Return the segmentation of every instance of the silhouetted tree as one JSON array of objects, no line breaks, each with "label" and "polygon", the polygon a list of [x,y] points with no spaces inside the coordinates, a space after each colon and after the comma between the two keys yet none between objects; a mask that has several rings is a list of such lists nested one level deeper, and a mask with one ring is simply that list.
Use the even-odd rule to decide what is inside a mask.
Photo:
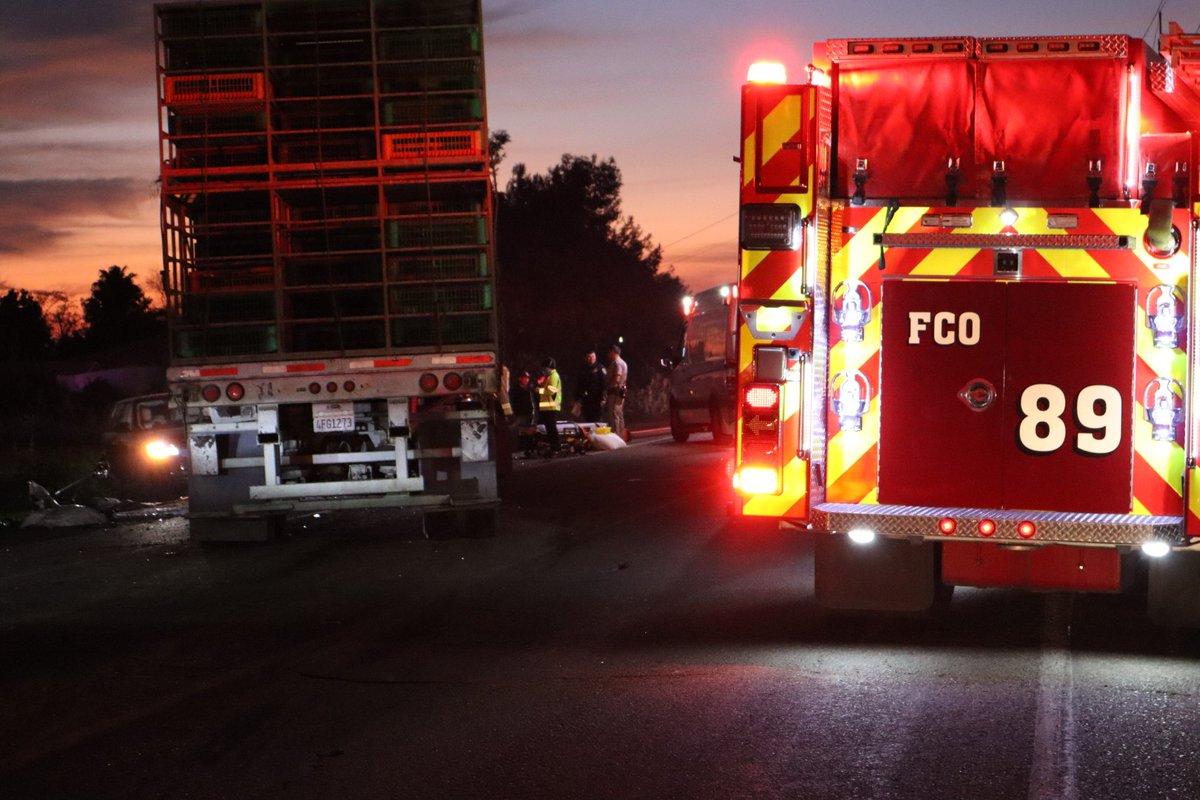
[{"label": "silhouetted tree", "polygon": [[505,192],[499,196],[498,242],[500,267],[499,280],[505,351],[510,362],[528,366],[546,355],[555,356],[565,376],[572,375],[586,347],[604,348],[622,336],[626,359],[631,365],[631,381],[641,383],[648,379],[664,348],[674,344],[679,328],[678,302],[685,290],[676,276],[661,269],[662,253],[631,217],[623,216],[620,203],[621,175],[613,159],[566,155],[544,175],[529,174],[523,164],[515,165]]},{"label": "silhouetted tree", "polygon": [[141,340],[160,333],[162,329],[161,320],[151,310],[150,301],[134,280],[136,274],[126,272],[126,268],[115,265],[100,271],[98,280],[92,284],[90,296],[83,301],[83,314],[86,327],[85,337],[90,347],[101,348]]},{"label": "silhouetted tree", "polygon": [[0,357],[7,363],[22,361],[35,361],[44,355],[51,341],[50,328],[45,318],[42,306],[35,297],[25,290],[10,289],[0,300]]}]

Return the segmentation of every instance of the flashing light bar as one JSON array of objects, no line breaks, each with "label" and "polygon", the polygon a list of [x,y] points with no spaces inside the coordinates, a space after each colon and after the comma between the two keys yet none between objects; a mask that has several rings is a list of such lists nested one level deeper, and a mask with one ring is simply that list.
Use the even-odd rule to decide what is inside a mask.
[{"label": "flashing light bar", "polygon": [[773,61],[761,61],[751,64],[747,76],[747,82],[758,84],[787,84],[787,73],[786,68],[781,62]]}]

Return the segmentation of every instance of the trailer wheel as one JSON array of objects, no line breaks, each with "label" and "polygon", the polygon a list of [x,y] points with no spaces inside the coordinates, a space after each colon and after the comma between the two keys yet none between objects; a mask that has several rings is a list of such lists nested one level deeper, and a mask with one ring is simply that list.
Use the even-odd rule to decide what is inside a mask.
[{"label": "trailer wheel", "polygon": [[1147,608],[1149,619],[1156,625],[1173,628],[1200,629],[1200,570],[1200,552],[1181,551],[1172,553],[1166,557],[1150,560],[1148,577]]},{"label": "trailer wheel", "polygon": [[678,443],[683,443],[687,442],[690,436],[690,432],[686,425],[683,424],[679,417],[677,408],[672,406],[670,410],[670,429],[673,440]]}]

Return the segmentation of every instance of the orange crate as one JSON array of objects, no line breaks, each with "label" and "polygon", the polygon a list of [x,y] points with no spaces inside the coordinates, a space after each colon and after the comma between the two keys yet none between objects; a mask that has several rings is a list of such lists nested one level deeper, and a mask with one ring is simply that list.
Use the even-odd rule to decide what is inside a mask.
[{"label": "orange crate", "polygon": [[220,74],[177,76],[165,78],[164,96],[167,105],[202,104],[220,104],[239,103],[249,101],[260,101],[264,99],[264,82],[262,73],[225,73]]},{"label": "orange crate", "polygon": [[397,161],[419,161],[449,159],[478,158],[483,156],[480,131],[444,131],[383,134],[382,156],[384,160]]}]

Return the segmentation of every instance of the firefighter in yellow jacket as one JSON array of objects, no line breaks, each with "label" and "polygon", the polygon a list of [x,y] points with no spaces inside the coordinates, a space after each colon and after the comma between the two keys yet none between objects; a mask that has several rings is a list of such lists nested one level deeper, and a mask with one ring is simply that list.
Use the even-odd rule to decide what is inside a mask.
[{"label": "firefighter in yellow jacket", "polygon": [[538,390],[538,424],[544,424],[551,455],[557,454],[559,450],[559,441],[557,425],[558,414],[561,409],[561,401],[562,389],[561,378],[556,369],[556,361],[552,358],[545,358],[542,373],[537,382]]}]

